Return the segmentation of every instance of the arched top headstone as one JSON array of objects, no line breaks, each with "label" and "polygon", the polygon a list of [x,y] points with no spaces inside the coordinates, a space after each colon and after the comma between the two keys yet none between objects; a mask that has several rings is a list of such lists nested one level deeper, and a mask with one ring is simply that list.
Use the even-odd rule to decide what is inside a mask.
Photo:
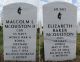
[{"label": "arched top headstone", "polygon": [[3,33],[4,47],[4,60],[7,61],[5,60],[10,61],[36,61],[36,32],[37,16],[37,9],[34,5],[26,3],[14,3],[12,4],[11,4],[4,6],[2,14],[3,29]]},{"label": "arched top headstone", "polygon": [[46,6],[55,6],[56,7],[61,5],[68,6],[66,7],[71,6],[77,8],[76,6],[70,3],[61,1],[56,1],[52,2],[48,2],[50,3],[44,5],[43,7]]},{"label": "arched top headstone", "polygon": [[[77,15],[77,7],[74,5],[66,2],[61,2],[59,1],[59,2],[51,2],[51,3],[46,4],[43,6],[43,11],[46,15],[48,14],[48,15],[51,15],[49,16],[50,18],[47,19],[53,19],[53,20],[57,19],[57,13],[59,13],[59,12],[62,13],[63,15],[62,15],[63,18],[62,18],[62,21],[60,21],[60,22],[65,22],[65,23],[69,21],[65,21],[65,20],[68,20],[71,19],[71,17],[75,16],[77,18],[77,16],[74,15]],[[46,18],[46,16],[42,16]],[[68,16],[71,16],[71,17],[68,17]],[[73,20],[71,22],[73,22]],[[57,22],[59,22],[58,20]],[[75,20],[74,20],[75,23]],[[54,14],[56,14],[54,15]],[[53,17],[54,16],[54,18]],[[45,11],[46,10],[46,11]],[[56,15],[56,16],[55,16]],[[64,21],[63,20],[64,20]]]},{"label": "arched top headstone", "polygon": [[26,5],[34,7],[36,7],[32,4],[21,2],[17,2],[15,3],[11,3],[4,6],[5,7],[7,7],[19,5]]},{"label": "arched top headstone", "polygon": [[[32,10],[36,9],[37,11],[37,8],[33,5],[28,3],[24,3],[18,2],[19,3],[15,3],[9,4],[3,7],[4,14],[7,10],[11,9],[9,10],[14,10],[19,8],[20,7],[24,8],[24,11],[26,8],[28,12],[28,10]],[[26,12],[25,11],[25,13],[26,13]]]},{"label": "arched top headstone", "polygon": [[28,1],[24,0],[12,0],[14,1],[10,0],[4,0],[4,5],[6,5],[16,3],[20,3],[18,2],[24,3],[28,3],[33,5],[36,6],[38,5],[38,0],[26,0]]},{"label": "arched top headstone", "polygon": [[43,18],[44,34],[44,45],[45,57],[45,61],[61,61],[68,60],[72,60],[76,58],[76,39],[77,23],[77,7],[72,4],[64,2],[53,2],[51,3],[45,4],[43,7]]}]

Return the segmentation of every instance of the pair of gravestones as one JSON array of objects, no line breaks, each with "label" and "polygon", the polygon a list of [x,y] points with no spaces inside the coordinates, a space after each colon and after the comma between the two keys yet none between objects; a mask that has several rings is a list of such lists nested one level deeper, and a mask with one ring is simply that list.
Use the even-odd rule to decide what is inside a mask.
[{"label": "pair of gravestones", "polygon": [[[9,60],[26,61],[36,61],[36,30],[37,14],[37,8],[34,6],[30,4],[24,3],[16,3],[12,4],[9,5],[5,6],[4,6],[2,14],[3,29],[3,33],[4,39],[3,37],[4,43],[4,60]],[[76,25],[77,19],[76,21],[77,17],[77,8],[73,5],[68,3],[62,2],[53,2],[55,3],[50,3],[43,6],[43,19],[44,25],[43,23],[44,31],[44,51],[45,61],[56,61],[71,60],[75,58],[76,58]]]}]

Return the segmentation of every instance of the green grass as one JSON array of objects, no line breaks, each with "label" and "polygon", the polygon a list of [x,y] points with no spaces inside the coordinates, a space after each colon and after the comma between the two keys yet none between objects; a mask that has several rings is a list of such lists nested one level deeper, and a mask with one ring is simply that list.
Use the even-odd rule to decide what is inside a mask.
[{"label": "green grass", "polygon": [[3,33],[4,32],[0,31],[0,54],[3,50]]},{"label": "green grass", "polygon": [[1,30],[0,32],[0,45],[4,44],[3,43],[3,34]]},{"label": "green grass", "polygon": [[45,60],[44,59],[44,36],[40,36],[40,53],[41,59]]},{"label": "green grass", "polygon": [[80,33],[78,34],[77,35],[77,55],[80,55]]}]

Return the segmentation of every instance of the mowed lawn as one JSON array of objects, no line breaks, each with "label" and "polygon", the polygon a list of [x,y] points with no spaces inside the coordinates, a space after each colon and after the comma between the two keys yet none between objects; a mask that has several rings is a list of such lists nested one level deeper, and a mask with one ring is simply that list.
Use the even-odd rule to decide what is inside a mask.
[{"label": "mowed lawn", "polygon": [[80,57],[80,33],[78,34],[77,35],[77,55],[79,55]]},{"label": "mowed lawn", "polygon": [[3,49],[3,33],[4,32],[0,31],[0,53],[2,53]]}]

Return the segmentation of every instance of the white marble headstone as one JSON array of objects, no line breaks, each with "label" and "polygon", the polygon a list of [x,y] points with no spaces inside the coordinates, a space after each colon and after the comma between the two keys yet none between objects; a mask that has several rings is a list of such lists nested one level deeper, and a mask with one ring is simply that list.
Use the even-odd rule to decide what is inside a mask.
[{"label": "white marble headstone", "polygon": [[63,2],[52,2],[54,3],[50,3],[43,6],[43,19],[44,35],[44,47],[45,61],[58,61],[71,60],[75,58],[76,58],[76,28],[77,24],[76,26],[77,22],[77,8],[73,5],[69,3]]},{"label": "white marble headstone", "polygon": [[4,39],[3,37],[4,43],[4,60],[10,60],[25,61],[36,61],[36,30],[37,16],[37,8],[34,6],[30,4],[24,3],[13,3],[15,4],[10,4],[6,6],[4,6],[3,11],[2,15],[3,14],[2,18],[3,24],[3,35]]}]

